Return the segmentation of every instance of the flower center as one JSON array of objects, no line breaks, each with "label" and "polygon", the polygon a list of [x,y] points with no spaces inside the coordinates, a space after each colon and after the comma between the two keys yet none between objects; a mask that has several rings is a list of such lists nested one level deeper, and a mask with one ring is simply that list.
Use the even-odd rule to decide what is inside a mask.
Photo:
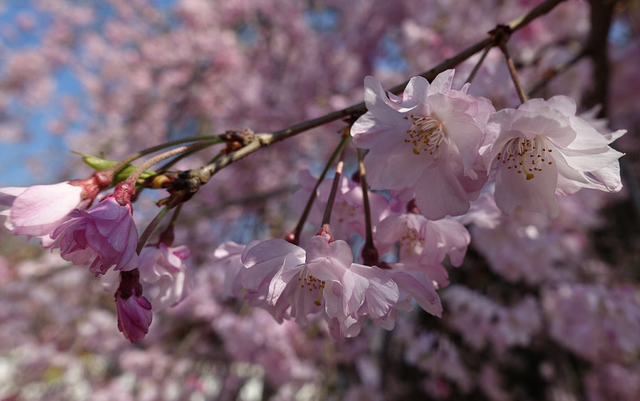
[{"label": "flower center", "polygon": [[300,273],[298,279],[300,283],[300,287],[303,289],[308,288],[308,291],[311,292],[318,289],[318,299],[314,303],[318,306],[320,306],[321,302],[322,291],[325,287],[325,281],[319,280],[309,273],[309,269],[305,266]]},{"label": "flower center", "polygon": [[409,138],[404,139],[404,143],[409,143],[413,145],[413,153],[419,156],[423,151],[429,153],[436,160],[440,159],[441,143],[446,140],[446,135],[443,130],[442,123],[438,120],[429,116],[421,117],[417,117],[412,114],[403,118],[407,120],[412,119],[412,126],[407,132]]},{"label": "flower center", "polygon": [[424,247],[424,239],[421,239],[418,231],[414,228],[409,228],[407,222],[404,222],[402,235],[398,241],[401,247],[403,247],[406,253],[410,256],[419,255]]},{"label": "flower center", "polygon": [[544,165],[553,165],[553,160],[551,155],[552,151],[544,138],[537,135],[533,140],[522,138],[514,138],[507,142],[500,153],[499,152],[496,159],[502,162],[503,168],[505,167],[509,170],[513,169],[519,174],[524,174],[526,180],[532,180],[535,176],[535,172],[542,172]]},{"label": "flower center", "polygon": [[342,223],[346,220],[350,221],[356,218],[358,209],[354,206],[350,205],[347,201],[343,201],[339,203],[337,201],[334,205],[334,213],[336,214],[338,223]]}]

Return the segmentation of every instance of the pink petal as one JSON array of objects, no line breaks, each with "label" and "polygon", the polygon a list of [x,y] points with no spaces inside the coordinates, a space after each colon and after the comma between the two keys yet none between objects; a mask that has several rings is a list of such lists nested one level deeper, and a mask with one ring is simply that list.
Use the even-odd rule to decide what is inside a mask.
[{"label": "pink petal", "polygon": [[431,220],[439,220],[447,215],[456,216],[464,214],[469,210],[470,205],[467,196],[462,187],[447,164],[443,162],[431,168],[425,169],[415,187],[417,206],[425,217]]}]

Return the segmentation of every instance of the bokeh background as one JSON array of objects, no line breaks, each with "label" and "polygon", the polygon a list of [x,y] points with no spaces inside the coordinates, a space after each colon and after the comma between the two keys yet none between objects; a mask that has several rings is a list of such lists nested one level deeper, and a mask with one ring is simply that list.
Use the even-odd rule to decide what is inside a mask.
[{"label": "bokeh background", "polygon": [[[279,325],[268,313],[224,296],[224,271],[211,264],[212,252],[221,242],[281,237],[296,225],[289,201],[297,186],[297,172],[307,168],[318,174],[336,144],[341,123],[333,123],[262,150],[218,173],[184,208],[177,230],[176,244],[186,244],[193,250],[189,265],[199,283],[185,302],[155,316],[148,337],[131,346],[117,330],[113,297],[87,269],[69,265],[32,241],[0,229],[0,400],[486,400],[631,401],[640,399],[640,212],[638,127],[640,122],[640,1],[567,0],[514,35],[508,43],[524,86],[531,97],[572,96],[582,112],[593,110],[612,128],[629,130],[614,146],[627,154],[622,160],[624,190],[616,195],[587,190],[560,199],[562,213],[556,221],[530,212],[493,218],[490,224],[469,226],[473,242],[462,267],[450,270],[452,285],[439,291],[444,305],[443,319],[435,318],[418,309],[401,317],[393,332],[366,325],[359,337],[334,342],[320,323],[304,329],[289,321]],[[46,184],[91,175],[91,169],[71,150],[116,160],[143,148],[182,137],[250,128],[259,133],[277,130],[363,101],[363,77],[373,75],[389,88],[427,70],[486,36],[488,31],[525,13],[541,1],[394,0],[0,0],[0,187]],[[497,109],[519,105],[500,51],[492,49],[473,82],[469,93],[491,99]],[[153,201],[164,195],[146,190],[134,205],[136,219],[143,227],[156,212]],[[217,146],[178,163],[178,169],[198,168],[221,150]],[[456,87],[460,87],[477,61],[480,55],[457,67]],[[347,155],[347,172],[355,172],[355,154]]]}]

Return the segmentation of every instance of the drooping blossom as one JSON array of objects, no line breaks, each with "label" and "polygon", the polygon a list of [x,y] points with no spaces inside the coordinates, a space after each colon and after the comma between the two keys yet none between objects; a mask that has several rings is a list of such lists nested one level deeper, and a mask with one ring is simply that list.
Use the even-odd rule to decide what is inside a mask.
[{"label": "drooping blossom", "polygon": [[151,303],[155,311],[160,311],[166,308],[177,304],[187,297],[194,284],[192,274],[183,261],[190,257],[190,250],[187,246],[170,247],[161,242],[155,245],[144,247],[139,256],[140,279],[147,297]]},{"label": "drooping blossom", "polygon": [[[190,255],[190,250],[187,246],[169,247],[163,243],[143,247],[139,257],[140,282],[144,289],[145,295],[153,307],[153,311],[160,311],[177,304],[186,298],[194,285],[192,272],[187,267],[184,262]],[[110,291],[114,291],[117,286],[119,275],[115,270],[108,270],[102,278],[103,285]]]},{"label": "drooping blossom", "polygon": [[576,116],[576,106],[573,100],[565,96],[555,96],[548,100],[532,99],[524,103],[517,109],[504,109],[491,116],[488,123],[487,140],[481,151],[485,158],[487,168],[496,167],[495,197],[497,206],[509,215],[519,206],[554,217],[560,214],[555,193],[570,194],[582,188],[591,188],[613,192],[619,191],[621,187],[618,160],[623,154],[612,149],[609,144],[627,131],[621,130],[609,135],[603,135],[582,119]]},{"label": "drooping blossom", "polygon": [[152,319],[151,305],[145,297],[140,297],[133,295],[126,299],[121,298],[119,294],[116,298],[116,308],[118,323],[118,328],[130,342],[137,342],[142,340],[148,332]]},{"label": "drooping blossom", "polygon": [[[241,258],[244,268],[240,274],[241,283],[247,292],[246,298],[251,306],[258,306],[266,304],[267,296],[270,290],[270,283],[276,273],[282,268],[284,264],[295,265],[304,263],[306,253],[303,248],[299,247],[281,239],[273,239],[265,241],[253,241],[244,248]],[[277,319],[281,322],[283,319]]]},{"label": "drooping blossom", "polygon": [[354,145],[371,150],[365,158],[365,165],[371,188],[408,192],[410,197],[415,193],[416,203],[426,218],[435,220],[451,215],[461,215],[468,211],[470,201],[475,199],[486,180],[486,172],[479,162],[478,151],[484,137],[484,130],[488,115],[495,110],[488,99],[467,96],[468,84],[459,91],[451,89],[454,71],[448,70],[438,75],[431,84],[422,77],[411,78],[401,98],[385,91],[374,77],[365,78],[365,100],[368,112],[358,119],[351,129]]},{"label": "drooping blossom", "polygon": [[[362,237],[366,236],[362,186],[342,175],[333,206],[331,222],[331,233],[335,239],[348,240],[350,235],[354,233],[358,234]],[[293,210],[297,215],[301,215],[315,185],[317,181],[308,170],[303,170],[298,175],[299,181],[302,187],[293,194],[291,202]],[[325,179],[318,187],[316,199],[307,220],[310,224],[318,226],[321,224],[322,216],[330,194],[333,179]],[[389,214],[389,203],[385,197],[380,194],[369,192],[369,200],[371,213],[370,218],[374,229],[381,220]]]},{"label": "drooping blossom", "polygon": [[369,283],[364,292],[364,298],[356,313],[348,314],[348,308],[339,309],[339,302],[330,302],[330,300],[339,297],[343,294],[343,288],[339,285],[332,285],[325,295],[327,302],[326,312],[329,319],[329,332],[335,340],[345,337],[355,337],[360,333],[361,327],[368,316],[376,325],[391,330],[398,314],[395,310],[397,302],[402,301],[400,287],[388,272],[376,266],[369,266],[353,263],[348,270],[363,278]]},{"label": "drooping blossom", "polygon": [[448,274],[442,263],[448,254],[452,265],[457,266],[461,265],[468,246],[470,242],[470,235],[463,225],[451,219],[443,219],[436,221],[427,220],[423,215],[412,213],[406,213],[398,215],[394,214],[386,218],[379,224],[376,237],[381,253],[387,252],[395,242],[400,245],[399,252],[399,262],[391,265],[396,269],[405,271],[416,270],[424,272],[442,288],[449,284]]},{"label": "drooping blossom", "polygon": [[87,211],[76,210],[70,214],[71,219],[65,222],[56,228],[51,236],[54,241],[53,247],[59,247],[62,258],[77,265],[90,264],[90,271],[97,276],[104,273],[114,265],[116,270],[132,270],[138,266],[138,257],[136,250],[138,239],[138,233],[132,215],[133,210],[130,202],[119,203],[116,196],[111,195]]},{"label": "drooping blossom", "polygon": [[10,209],[0,212],[0,215],[6,216],[5,226],[15,235],[26,235],[42,237],[50,235],[60,224],[69,219],[70,213],[76,209],[83,210],[90,206],[93,200],[100,190],[109,184],[110,180],[100,173],[96,173],[89,179],[69,181],[48,185],[38,185],[25,188],[12,187],[0,188],[0,205],[9,207]]},{"label": "drooping blossom", "polygon": [[[391,280],[378,277],[370,271],[380,268],[352,264],[353,254],[346,242],[339,240],[332,242],[325,236],[314,236],[309,240],[306,250],[282,240],[276,239],[248,245],[242,257],[245,268],[242,272],[242,284],[247,290],[250,300],[261,300],[279,322],[285,319],[294,318],[299,325],[307,325],[311,318],[324,312],[330,323],[332,336],[336,338],[356,335],[363,320],[369,315],[380,317],[390,311],[398,296],[397,285]],[[366,300],[368,306],[365,311],[361,309]],[[351,327],[360,322],[350,331]]]},{"label": "drooping blossom", "polygon": [[139,280],[139,272],[136,268],[130,271],[120,273],[120,284],[115,294],[116,310],[118,326],[119,331],[131,342],[137,342],[142,340],[148,332],[153,317],[151,304],[142,294],[143,290]]}]

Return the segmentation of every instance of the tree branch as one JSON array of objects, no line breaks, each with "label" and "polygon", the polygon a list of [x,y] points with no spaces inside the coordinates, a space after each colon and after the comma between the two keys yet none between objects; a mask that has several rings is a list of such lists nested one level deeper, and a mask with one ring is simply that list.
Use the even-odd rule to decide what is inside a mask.
[{"label": "tree branch", "polygon": [[[347,108],[327,114],[318,118],[301,123],[282,130],[270,133],[255,133],[253,140],[240,149],[225,156],[213,163],[196,170],[192,170],[180,176],[185,182],[189,180],[190,191],[193,192],[193,182],[197,181],[201,185],[207,183],[214,174],[221,169],[237,161],[262,148],[309,130],[347,117],[351,120],[355,120],[367,111],[365,103],[363,102]],[[496,45],[494,36],[488,36],[487,38],[467,48],[458,54],[420,75],[430,81],[434,79],[439,73],[452,68],[465,61],[472,56],[488,47]],[[550,11],[564,0],[547,0],[520,17],[507,24],[511,32],[515,32],[522,28],[532,21]],[[409,81],[403,83],[388,90],[396,94],[404,90]],[[181,187],[177,182],[175,187]]]}]

